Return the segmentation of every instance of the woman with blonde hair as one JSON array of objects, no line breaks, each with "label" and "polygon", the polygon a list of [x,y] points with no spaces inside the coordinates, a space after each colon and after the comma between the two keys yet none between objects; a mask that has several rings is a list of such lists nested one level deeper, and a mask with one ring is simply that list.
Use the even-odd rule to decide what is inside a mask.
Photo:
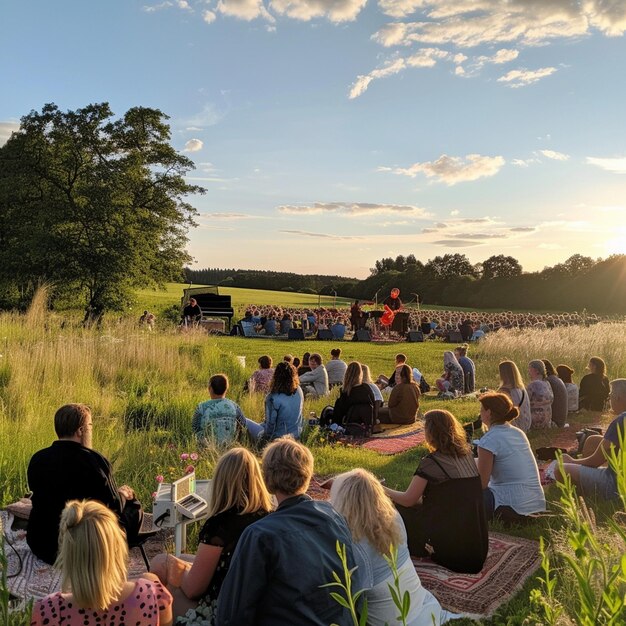
[{"label": "woman with blonde hair", "polygon": [[501,393],[489,392],[480,396],[482,422],[489,429],[478,442],[478,469],[484,491],[486,513],[488,518],[506,515],[505,507],[512,510],[519,516],[525,516],[546,510],[545,496],[541,484],[537,464],[526,435],[519,429],[511,425],[511,421],[518,417],[520,411],[513,404],[509,396]]},{"label": "woman with blonde hair", "polygon": [[396,505],[403,519],[407,531],[410,553],[415,556],[429,556],[436,562],[453,571],[468,573],[478,573],[482,568],[488,551],[488,531],[484,508],[482,489],[479,474],[462,426],[448,410],[430,410],[424,416],[424,432],[429,454],[423,457],[406,491],[400,491],[384,488],[386,493]]},{"label": "woman with blonde hair", "polygon": [[264,482],[258,461],[248,450],[238,447],[228,451],[219,460],[214,471],[209,509],[209,517],[200,531],[198,551],[195,556],[187,555],[177,558],[169,554],[160,554],[152,560],[151,569],[172,592],[174,597],[174,614],[177,618],[177,624],[214,624],[218,597],[221,587],[229,568],[231,559],[241,535],[248,526],[264,517],[272,510],[272,501]]},{"label": "woman with blonde hair", "polygon": [[60,624],[59,617],[63,616],[63,626],[90,626],[103,623],[117,625],[137,623],[147,626],[168,626],[172,624],[172,597],[153,574],[145,574],[136,581],[128,581],[128,550],[126,538],[115,513],[96,500],[68,501],[61,515],[59,539],[59,552],[55,566],[62,571],[62,592],[55,593],[36,602],[33,607],[31,625]]},{"label": "woman with blonde hair", "polygon": [[341,474],[334,478],[330,494],[330,500],[336,510],[345,518],[353,538],[355,558],[360,570],[368,574],[369,580],[365,581],[367,606],[367,623],[371,626],[379,626],[396,621],[398,611],[389,592],[389,585],[394,585],[394,576],[385,557],[389,558],[391,547],[397,550],[397,574],[402,593],[408,592],[410,597],[410,610],[405,623],[409,626],[437,626],[442,623],[441,617],[442,611],[440,604],[431,593],[424,589],[410,558],[405,530],[400,516],[375,476],[361,468]]},{"label": "woman with blonde hair", "polygon": [[348,364],[344,377],[341,392],[332,409],[328,408],[323,411],[320,422],[323,426],[333,423],[343,426],[348,434],[366,436],[372,433],[375,401],[374,395],[369,385],[363,382],[363,376],[361,364],[357,360]]},{"label": "woman with blonde hair", "polygon": [[552,403],[554,398],[552,389],[546,379],[546,371],[545,364],[540,360],[534,360],[529,363],[528,370],[530,381],[526,389],[529,396],[531,411],[532,428],[549,428],[552,423]]},{"label": "woman with blonde hair", "polygon": [[501,384],[497,391],[508,395],[513,403],[519,409],[519,416],[510,422],[525,433],[531,428],[532,422],[530,402],[529,395],[526,391],[521,375],[517,366],[513,361],[505,360],[499,364],[499,372]]}]

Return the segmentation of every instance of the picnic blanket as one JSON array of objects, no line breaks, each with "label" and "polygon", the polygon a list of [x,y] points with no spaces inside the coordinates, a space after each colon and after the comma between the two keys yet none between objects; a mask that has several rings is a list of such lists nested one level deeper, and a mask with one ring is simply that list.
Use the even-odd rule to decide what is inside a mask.
[{"label": "picnic blanket", "polygon": [[[32,553],[26,541],[26,532],[22,530],[12,530],[14,515],[7,511],[0,511],[0,526],[4,529],[7,541],[5,540],[5,552],[7,559],[7,585],[10,592],[16,597],[27,600],[33,598],[38,599],[60,590],[61,586],[61,573],[52,566],[40,560]],[[171,534],[166,531],[161,531],[143,545],[149,559],[161,552],[165,552]],[[129,553],[129,579],[137,579],[147,570],[139,549],[132,549]]]},{"label": "picnic blanket", "polygon": [[410,425],[382,424],[383,432],[375,434],[365,440],[361,446],[365,449],[371,450],[383,455],[392,455],[404,452],[416,446],[423,444],[425,440],[423,429],[419,424],[415,423]]},{"label": "picnic blanket", "polygon": [[443,607],[454,613],[462,613],[477,619],[490,616],[517,592],[540,565],[538,542],[494,532],[489,532],[489,550],[486,562],[481,572],[477,574],[458,574],[438,565],[426,558],[413,558],[413,563],[424,587],[433,593]]}]

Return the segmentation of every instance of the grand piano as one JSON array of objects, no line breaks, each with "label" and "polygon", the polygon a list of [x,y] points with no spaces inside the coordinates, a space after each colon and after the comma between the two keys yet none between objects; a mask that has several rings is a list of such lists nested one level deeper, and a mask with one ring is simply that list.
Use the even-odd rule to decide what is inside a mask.
[{"label": "grand piano", "polygon": [[202,318],[226,318],[228,321],[228,327],[230,331],[234,311],[232,307],[231,299],[231,295],[220,295],[218,286],[207,286],[184,289],[184,294],[181,300],[181,314],[190,297],[195,298],[202,312]]}]

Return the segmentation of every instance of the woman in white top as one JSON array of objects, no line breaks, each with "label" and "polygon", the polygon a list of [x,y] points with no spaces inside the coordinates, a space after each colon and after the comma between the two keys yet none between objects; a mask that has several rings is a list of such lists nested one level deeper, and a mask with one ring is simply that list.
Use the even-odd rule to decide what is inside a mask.
[{"label": "woman in white top", "polygon": [[509,423],[519,415],[519,410],[513,405],[509,396],[495,392],[489,392],[480,396],[482,422],[489,429],[478,442],[478,469],[484,491],[485,508],[487,516],[498,516],[499,507],[509,507],[522,516],[544,511],[546,507],[545,495],[541,486],[538,467],[526,436],[522,431]]},{"label": "woman in white top", "polygon": [[579,387],[572,381],[573,369],[567,365],[562,364],[555,367],[559,378],[564,382],[567,393],[567,401],[568,413],[575,412],[579,410]]},{"label": "woman in white top", "polygon": [[519,416],[510,422],[513,425],[526,433],[531,427],[532,423],[529,395],[525,388],[520,372],[515,363],[509,360],[504,360],[499,365],[499,372],[501,384],[497,392],[507,394],[511,399],[512,403],[519,409]]},{"label": "woman in white top", "polygon": [[370,472],[360,468],[337,476],[332,483],[330,499],[336,510],[344,516],[352,534],[355,560],[366,582],[367,625],[374,626],[397,623],[398,609],[394,604],[388,585],[394,586],[394,576],[385,557],[389,557],[390,545],[397,549],[396,563],[401,596],[407,591],[410,596],[410,610],[405,622],[409,626],[438,626],[447,620],[447,616],[434,596],[423,587],[410,557],[407,545],[406,533],[401,517],[383,490],[382,485]]},{"label": "woman in white top", "polygon": [[380,406],[384,404],[382,393],[380,389],[372,380],[370,371],[369,366],[365,364],[361,364],[361,367],[363,375],[363,383],[367,384],[371,388],[374,395],[375,400],[380,402]]},{"label": "woman in white top", "polygon": [[328,376],[329,385],[342,385],[347,367],[346,361],[341,360],[341,348],[335,348],[331,350],[331,360],[326,363],[326,369]]}]

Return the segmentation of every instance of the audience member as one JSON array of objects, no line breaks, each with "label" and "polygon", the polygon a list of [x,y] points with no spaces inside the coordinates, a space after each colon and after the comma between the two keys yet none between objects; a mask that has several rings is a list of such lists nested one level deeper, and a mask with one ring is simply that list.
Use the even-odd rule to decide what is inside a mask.
[{"label": "audience member", "polygon": [[346,325],[344,319],[339,316],[335,321],[335,322],[331,324],[330,329],[332,333],[334,340],[342,341],[345,337],[346,329]]},{"label": "audience member", "polygon": [[[305,446],[286,437],[273,442],[264,450],[262,463],[263,473],[268,490],[275,495],[278,502],[278,510],[245,529],[236,548],[219,597],[217,623],[226,626],[272,626],[280,624],[306,624],[312,626],[327,626],[332,623],[341,626],[352,626],[352,619],[348,611],[331,597],[330,590],[321,586],[333,580],[332,573],[344,571],[336,549],[337,543],[345,545],[349,569],[355,566],[351,534],[343,517],[333,509],[330,503],[313,500],[305,494],[313,474],[313,456]],[[357,569],[353,574],[353,589],[362,589],[361,573]]]},{"label": "audience member", "polygon": [[[403,594],[408,593],[410,600],[410,607],[404,623],[410,626],[437,626],[445,621],[442,617],[443,610],[434,596],[423,587],[410,557],[404,525],[400,516],[378,480],[369,472],[363,469],[355,469],[334,478],[329,499],[337,511],[344,516],[355,543],[355,559],[360,570],[367,573],[369,579],[364,586],[367,603],[367,623],[372,626],[382,626],[396,622],[398,611],[388,587],[399,584]],[[397,579],[385,559],[390,557],[390,546],[397,550]]]},{"label": "audience member", "polygon": [[387,388],[392,388],[396,385],[398,380],[397,375],[401,367],[406,364],[407,358],[405,354],[400,353],[395,355],[395,364],[394,369],[390,376],[387,377],[381,374],[377,379],[376,383],[382,391]]},{"label": "audience member", "polygon": [[450,412],[442,410],[427,411],[424,417],[424,433],[429,454],[422,458],[413,478],[406,491],[402,492],[384,488],[387,494],[396,505],[403,519],[407,531],[410,553],[415,556],[430,556],[437,563],[456,572],[477,573],[482,569],[488,552],[488,527],[485,515],[481,482],[464,429]]},{"label": "audience member", "polygon": [[463,341],[466,342],[471,341],[474,331],[474,329],[470,319],[465,319],[459,326],[459,330],[461,334]]},{"label": "audience member", "polygon": [[463,370],[452,351],[445,351],[443,355],[444,371],[441,378],[437,379],[436,384],[440,392],[445,393],[447,392],[457,396],[463,395],[465,386]]},{"label": "audience member", "polygon": [[286,335],[293,327],[292,317],[289,313],[285,312],[280,322],[280,335]]},{"label": "audience member", "polygon": [[225,397],[229,386],[229,382],[226,374],[218,374],[211,377],[208,384],[210,399],[199,404],[196,409],[192,421],[192,429],[197,439],[200,444],[208,444],[227,445],[235,441],[246,426],[246,419],[241,409],[235,402]]},{"label": "audience member", "polygon": [[[348,425],[356,426],[357,430],[349,434],[361,434],[365,436],[371,434],[373,425],[375,401],[374,395],[369,386],[363,382],[363,374],[360,362],[353,361],[347,367],[340,394],[335,403],[334,408],[326,407],[320,417],[320,425],[325,426],[335,423],[345,427],[348,432]],[[358,428],[362,429],[362,433],[358,432]]]},{"label": "audience member", "polygon": [[183,311],[181,324],[185,326],[192,324],[196,324],[201,320],[202,316],[202,311],[195,298],[191,297],[188,302],[188,304],[184,307]]},{"label": "audience member", "polygon": [[552,413],[552,423],[558,427],[564,427],[566,423],[568,410],[568,403],[567,390],[563,381],[559,378],[553,365],[549,360],[543,358],[543,362],[546,369],[546,379],[550,386],[553,392]]},{"label": "audience member", "polygon": [[114,479],[111,464],[104,456],[92,449],[92,412],[85,404],[67,404],[58,409],[54,417],[54,427],[58,439],[49,447],[36,452],[30,460],[27,471],[28,484],[32,494],[32,510],[28,521],[27,540],[29,547],[38,558],[50,564],[55,562],[59,545],[59,525],[63,509],[69,500],[91,499],[99,501],[114,512],[125,529],[130,542],[135,540],[141,527],[143,513],[132,489],[125,485],[118,488]]},{"label": "audience member", "polygon": [[98,624],[140,624],[148,626],[170,626],[172,622],[172,597],[153,574],[144,574],[137,580],[128,582],[128,549],[124,533],[115,514],[100,502],[93,500],[70,500],[65,507],[60,517],[59,551],[56,567],[61,571],[63,592],[54,593],[35,602],[32,611],[32,626],[60,624],[64,626],[86,626]]},{"label": "audience member", "polygon": [[155,325],[156,320],[156,316],[152,313],[145,309],[139,320],[140,326],[147,326],[148,330],[152,331]]},{"label": "audience member", "polygon": [[335,348],[331,350],[331,360],[327,362],[326,369],[328,376],[329,385],[338,385],[342,384],[346,370],[347,364],[341,358],[341,348]]},{"label": "audience member", "polygon": [[606,366],[604,361],[599,357],[591,357],[588,366],[589,373],[583,377],[580,384],[579,397],[579,408],[599,412],[604,410],[605,403],[609,395],[609,382],[606,373]]},{"label": "audience member", "polygon": [[329,391],[328,375],[325,367],[322,362],[321,354],[315,353],[310,355],[309,360],[310,371],[300,375],[300,384],[305,396],[320,397],[328,395]]},{"label": "audience member", "polygon": [[480,396],[482,422],[488,429],[478,443],[478,468],[484,493],[486,514],[489,519],[504,513],[502,507],[508,507],[521,517],[546,510],[546,502],[536,461],[525,433],[508,423],[519,416],[519,409],[513,405],[508,395],[490,391]]},{"label": "audience member", "polygon": [[530,404],[529,395],[526,390],[519,370],[514,362],[506,359],[499,364],[499,372],[501,384],[497,391],[508,395],[513,403],[519,409],[519,416],[513,419],[510,423],[524,432],[528,432],[532,425],[531,409]]},{"label": "audience member", "polygon": [[302,359],[302,363],[298,368],[297,372],[298,376],[302,376],[303,374],[311,371],[311,368],[309,362],[310,354],[309,352],[305,352]]},{"label": "audience member", "polygon": [[271,497],[266,488],[258,461],[248,450],[240,447],[227,451],[219,460],[214,470],[208,517],[200,531],[196,556],[184,555],[179,558],[167,553],[156,556],[151,563],[151,570],[172,593],[174,600],[173,607],[174,617],[178,617],[177,624],[212,626],[215,624],[218,597],[235,549],[243,530],[269,513],[272,508]]},{"label": "audience member", "polygon": [[380,389],[372,380],[369,366],[362,363],[361,366],[363,374],[363,382],[369,385],[374,395],[375,401],[379,402],[379,407],[381,407],[384,402],[382,394]]},{"label": "audience member", "polygon": [[475,382],[476,374],[474,362],[467,356],[467,352],[468,348],[467,343],[458,347],[454,351],[455,358],[456,358],[463,371],[464,379],[464,393],[467,394],[475,392]]},{"label": "audience member", "polygon": [[302,412],[304,399],[303,391],[300,387],[296,369],[287,362],[281,362],[276,367],[270,387],[270,392],[265,399],[265,420],[260,424],[246,418],[246,424],[251,437],[256,441],[271,441],[285,435],[290,435],[297,439],[301,436],[303,425],[303,416]]},{"label": "audience member", "polygon": [[248,382],[248,390],[252,393],[256,392],[263,393],[267,393],[271,384],[274,373],[274,369],[272,366],[272,357],[265,355],[258,358],[259,368],[252,375]]},{"label": "audience member", "polygon": [[[616,416],[609,425],[604,436],[590,436],[585,443],[585,447],[582,458],[576,460],[567,454],[563,454],[564,471],[571,477],[572,481],[581,491],[582,495],[589,496],[595,495],[607,500],[619,499],[616,474],[613,466],[601,467],[607,463],[607,455],[612,449],[617,453],[620,449],[620,443],[626,440],[626,434],[624,422],[626,418],[626,379],[615,379],[610,384],[610,393],[609,397],[612,411]],[[558,468],[555,473],[557,478],[561,478]]]},{"label": "audience member", "polygon": [[567,405],[569,413],[577,412],[579,408],[579,387],[572,381],[573,369],[567,365],[561,364],[556,367],[557,373],[560,379],[564,382],[567,393]]},{"label": "audience member", "polygon": [[[297,370],[299,369],[301,362],[299,357],[293,357],[291,363],[296,369]],[[285,359],[286,362],[290,362],[288,361]]]},{"label": "audience member", "polygon": [[532,428],[550,428],[552,420],[552,409],[553,393],[549,383],[545,380],[546,376],[545,364],[540,360],[534,360],[529,363],[528,369],[530,381],[526,389],[529,396],[531,410]]},{"label": "audience member", "polygon": [[[283,356],[283,361],[291,364],[295,366],[295,360],[292,354],[287,354]],[[298,363],[299,365],[300,361],[298,358]]]},{"label": "audience member", "polygon": [[411,424],[415,422],[419,408],[420,390],[418,385],[414,382],[411,368],[405,364],[400,366],[396,373],[397,381],[390,395],[387,407],[381,407],[378,413],[378,417],[381,423]]}]

